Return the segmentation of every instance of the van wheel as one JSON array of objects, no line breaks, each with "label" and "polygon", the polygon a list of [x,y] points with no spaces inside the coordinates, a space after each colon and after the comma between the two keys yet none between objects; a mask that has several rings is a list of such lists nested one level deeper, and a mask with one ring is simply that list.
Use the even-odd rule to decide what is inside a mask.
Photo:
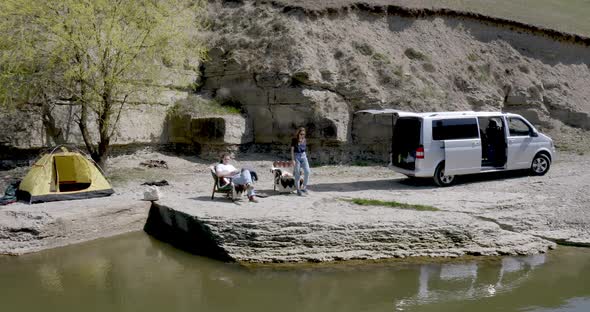
[{"label": "van wheel", "polygon": [[452,185],[455,177],[451,175],[445,175],[444,168],[444,162],[441,162],[437,167],[435,171],[434,178],[434,182],[439,186],[444,187]]},{"label": "van wheel", "polygon": [[548,156],[544,154],[536,154],[534,158],[531,165],[531,173],[534,175],[540,176],[545,175],[548,171],[550,167],[551,162]]}]

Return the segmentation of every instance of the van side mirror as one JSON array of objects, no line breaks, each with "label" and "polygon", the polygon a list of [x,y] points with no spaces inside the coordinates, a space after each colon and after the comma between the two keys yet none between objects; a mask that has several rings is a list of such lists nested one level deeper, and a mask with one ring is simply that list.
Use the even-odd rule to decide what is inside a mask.
[{"label": "van side mirror", "polygon": [[530,132],[530,136],[533,137],[537,137],[539,136],[538,132],[537,132],[533,130]]}]

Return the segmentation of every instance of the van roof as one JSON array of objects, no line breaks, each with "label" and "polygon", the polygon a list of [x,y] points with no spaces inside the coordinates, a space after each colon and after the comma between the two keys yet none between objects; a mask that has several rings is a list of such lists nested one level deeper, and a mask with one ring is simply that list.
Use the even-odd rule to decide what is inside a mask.
[{"label": "van roof", "polygon": [[455,111],[433,112],[422,112],[420,113],[408,112],[392,109],[376,109],[372,110],[363,110],[355,112],[357,113],[364,113],[374,115],[395,115],[401,117],[409,117],[430,118],[446,116],[453,117],[483,117],[503,115],[508,116],[520,116],[515,114],[509,113],[500,112],[484,111],[479,112],[471,111]]}]

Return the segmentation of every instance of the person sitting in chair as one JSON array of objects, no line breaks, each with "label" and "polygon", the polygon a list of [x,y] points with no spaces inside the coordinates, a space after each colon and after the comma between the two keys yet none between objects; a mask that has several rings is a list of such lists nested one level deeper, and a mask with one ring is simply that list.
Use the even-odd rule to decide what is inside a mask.
[{"label": "person sitting in chair", "polygon": [[232,182],[236,185],[243,185],[246,187],[248,198],[250,202],[258,202],[255,198],[255,193],[253,184],[252,180],[252,176],[249,170],[245,169],[239,170],[229,163],[231,161],[231,157],[229,153],[224,153],[221,158],[220,163],[215,166],[215,171],[218,177],[228,183]]}]

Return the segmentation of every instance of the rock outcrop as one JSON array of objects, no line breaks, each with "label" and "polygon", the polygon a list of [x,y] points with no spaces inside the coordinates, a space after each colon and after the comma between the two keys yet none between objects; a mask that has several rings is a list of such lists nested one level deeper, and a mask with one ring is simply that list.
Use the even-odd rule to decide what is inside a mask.
[{"label": "rock outcrop", "polygon": [[564,125],[588,130],[590,106],[587,99],[590,94],[584,86],[590,82],[589,39],[515,22],[449,10],[411,9],[390,5],[347,4],[327,6],[276,1],[270,5],[245,1],[212,3],[212,50],[210,63],[205,63],[203,93],[216,98],[221,90],[224,96],[240,102],[253,120],[254,143],[284,145],[293,129],[298,126],[308,126],[316,161],[334,160],[334,150],[340,150],[343,157],[373,157],[384,161],[388,144],[375,144],[376,137],[380,137],[380,142],[389,137],[391,120],[365,120],[353,114],[356,110],[371,108],[392,108],[415,111],[466,110],[498,110],[521,113],[549,134],[561,132]]},{"label": "rock outcrop", "polygon": [[[286,155],[288,141],[296,127],[307,126],[312,160],[318,162],[336,162],[362,158],[384,161],[387,156],[391,122],[387,120],[368,120],[353,114],[357,110],[371,108],[393,108],[412,111],[469,110],[489,110],[521,113],[554,138],[558,147],[574,149],[589,145],[590,115],[590,38],[481,15],[442,9],[405,8],[377,1],[373,4],[332,1],[326,6],[308,2],[282,0],[278,1],[210,1],[209,59],[202,67],[202,73],[168,69],[161,85],[168,89],[158,97],[140,96],[123,114],[115,144],[185,144],[204,154],[226,145],[235,150],[245,145]],[[227,130],[242,132],[218,139],[216,149],[205,143],[211,134],[194,133],[194,124],[207,115],[191,115],[184,118],[170,118],[170,109],[180,101],[187,100],[195,85],[199,86],[196,96],[240,108],[244,122],[234,127],[230,118],[222,117]],[[0,145],[26,150],[51,144],[50,129],[42,121],[38,110],[33,109],[25,113],[3,113],[0,118],[5,126],[0,133]],[[70,142],[81,143],[73,118],[76,112],[69,107],[58,107],[53,114]],[[183,136],[170,132],[170,128],[185,129]],[[6,153],[1,158],[11,158]]]},{"label": "rock outcrop", "polygon": [[17,204],[3,208],[0,212],[0,254],[7,254],[16,255],[33,252],[116,235],[140,230],[145,223],[146,215],[150,206],[150,202],[132,201],[128,198],[116,198],[108,197],[89,200],[82,200],[62,202],[54,202],[37,205],[26,205],[26,210]]},{"label": "rock outcrop", "polygon": [[407,211],[382,207],[363,208],[332,200],[316,203],[312,209],[283,205],[274,209],[251,207],[247,209],[237,209],[232,205],[210,208],[195,205],[193,200],[176,200],[162,200],[153,204],[144,230],[157,238],[194,253],[225,261],[256,262],[312,262],[374,259],[423,256],[438,257],[454,257],[466,255],[524,255],[544,252],[556,245],[552,242],[528,235],[506,231],[493,223],[466,216],[460,213]]}]

